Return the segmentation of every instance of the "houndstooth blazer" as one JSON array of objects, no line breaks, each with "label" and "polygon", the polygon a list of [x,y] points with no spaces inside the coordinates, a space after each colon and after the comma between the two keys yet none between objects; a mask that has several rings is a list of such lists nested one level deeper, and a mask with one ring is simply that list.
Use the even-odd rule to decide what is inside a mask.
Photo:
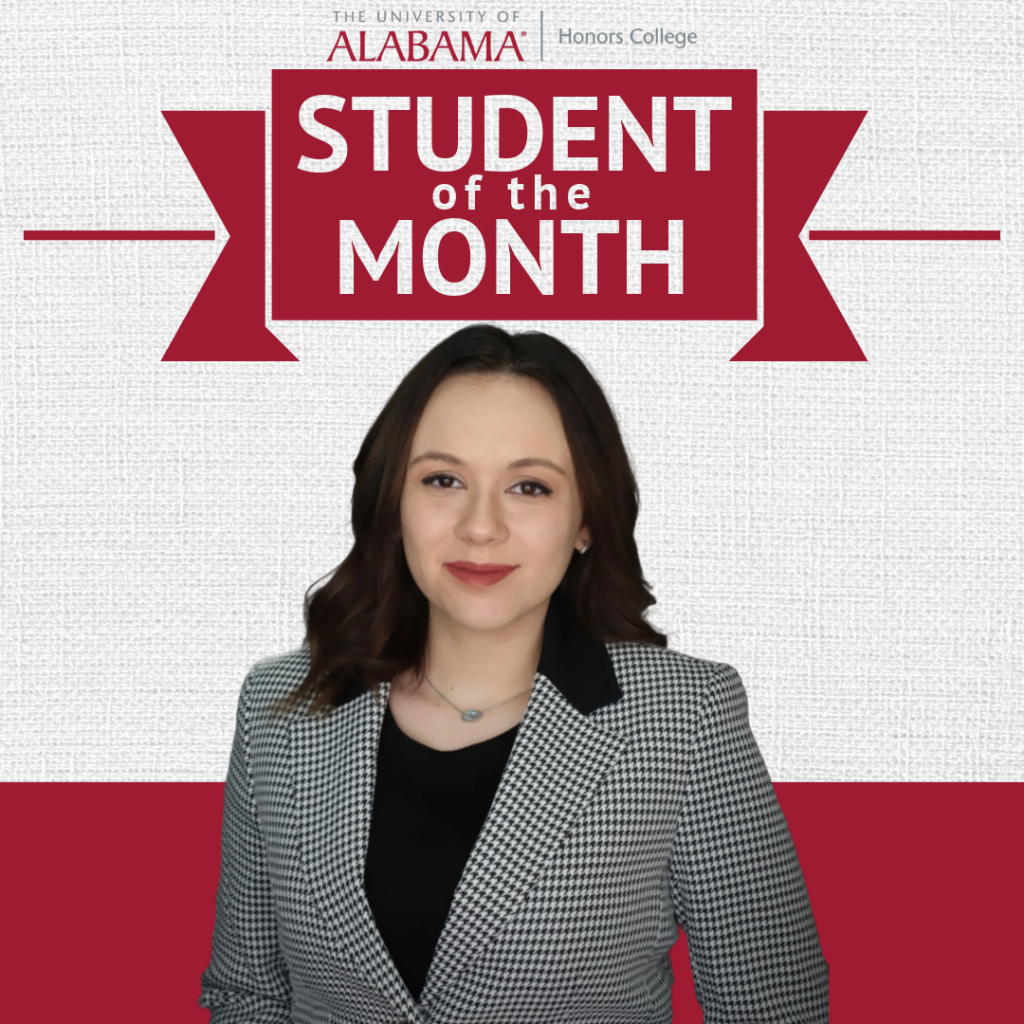
[{"label": "houndstooth blazer", "polygon": [[390,683],[379,684],[379,703],[354,683],[325,722],[298,713],[271,720],[265,706],[296,687],[309,668],[306,648],[255,663],[241,687],[225,791],[221,867],[210,963],[202,975],[200,1005],[209,1008],[214,1024],[671,1024],[673,976],[668,953],[684,928],[704,1024],[826,1024],[828,1017],[828,972],[791,835],[748,722],[745,690],[734,667],[647,644],[601,643],[584,634],[567,603],[552,597],[545,623],[542,653],[528,705],[488,816],[463,871],[418,1001],[409,993],[377,929],[363,883],[376,773],[376,755]]}]

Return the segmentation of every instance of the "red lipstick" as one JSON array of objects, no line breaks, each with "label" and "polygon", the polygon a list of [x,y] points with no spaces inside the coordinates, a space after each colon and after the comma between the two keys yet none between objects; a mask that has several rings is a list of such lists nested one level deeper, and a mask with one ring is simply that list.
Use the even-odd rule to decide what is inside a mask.
[{"label": "red lipstick", "polygon": [[516,568],[516,566],[496,563],[479,563],[468,561],[455,561],[444,564],[451,574],[467,585],[479,587],[492,585],[503,579]]}]

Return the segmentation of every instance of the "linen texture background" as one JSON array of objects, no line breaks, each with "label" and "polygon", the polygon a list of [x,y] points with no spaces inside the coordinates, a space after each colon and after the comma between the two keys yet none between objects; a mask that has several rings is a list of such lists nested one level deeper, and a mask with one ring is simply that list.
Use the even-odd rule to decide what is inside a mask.
[{"label": "linen texture background", "polygon": [[[503,322],[507,329],[546,329],[581,353],[608,393],[635,465],[642,500],[637,536],[646,575],[658,600],[648,614],[676,650],[736,666],[748,691],[751,723],[774,781],[1011,781],[1024,779],[1024,585],[1024,353],[1021,346],[1022,6],[1016,3],[745,3],[519,3],[526,67],[757,67],[760,109],[868,110],[807,228],[1001,229],[1000,242],[809,242],[807,247],[867,357],[867,362],[729,362],[758,326],[752,322]],[[299,362],[160,362],[227,235],[160,110],[269,109],[272,67],[322,67],[338,30],[330,5],[207,2],[168,5],[19,3],[5,13],[0,114],[0,335],[3,345],[0,682],[4,701],[0,780],[215,781],[224,779],[240,683],[252,662],[300,643],[303,591],[348,553],[352,459],[380,407],[415,360],[463,322],[269,322]],[[23,241],[25,229],[216,229],[217,242]],[[558,30],[627,32],[633,28],[696,31],[691,47],[559,45]],[[544,11],[544,64],[534,40]]]}]

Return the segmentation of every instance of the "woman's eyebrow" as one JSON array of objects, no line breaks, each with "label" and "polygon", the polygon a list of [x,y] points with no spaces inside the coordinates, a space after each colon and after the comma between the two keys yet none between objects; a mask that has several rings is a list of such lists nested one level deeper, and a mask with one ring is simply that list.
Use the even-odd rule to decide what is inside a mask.
[{"label": "woman's eyebrow", "polygon": [[[525,457],[509,462],[507,468],[513,469],[531,466],[546,466],[566,477],[565,470],[550,460],[540,457]],[[423,453],[411,460],[410,467],[424,460],[434,460],[446,462],[456,465],[465,465],[465,461],[450,453],[431,450]]]}]

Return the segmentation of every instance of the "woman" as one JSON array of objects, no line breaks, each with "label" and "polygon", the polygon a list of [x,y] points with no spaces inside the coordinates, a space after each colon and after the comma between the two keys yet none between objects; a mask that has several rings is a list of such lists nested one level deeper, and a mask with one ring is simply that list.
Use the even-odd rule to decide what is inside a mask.
[{"label": "woman", "polygon": [[826,1022],[828,976],[797,855],[749,724],[743,684],[733,667],[671,651],[642,614],[652,604],[633,536],[639,506],[635,480],[609,403],[580,358],[553,337],[479,325],[458,331],[428,352],[402,381],[368,433],[354,464],[353,549],[306,606],[306,642],[299,650],[255,664],[243,683],[225,793],[222,862],[211,956],[200,1000],[215,1024],[428,1024],[670,1024],[673,979],[668,952],[684,928],[704,1022]]}]

